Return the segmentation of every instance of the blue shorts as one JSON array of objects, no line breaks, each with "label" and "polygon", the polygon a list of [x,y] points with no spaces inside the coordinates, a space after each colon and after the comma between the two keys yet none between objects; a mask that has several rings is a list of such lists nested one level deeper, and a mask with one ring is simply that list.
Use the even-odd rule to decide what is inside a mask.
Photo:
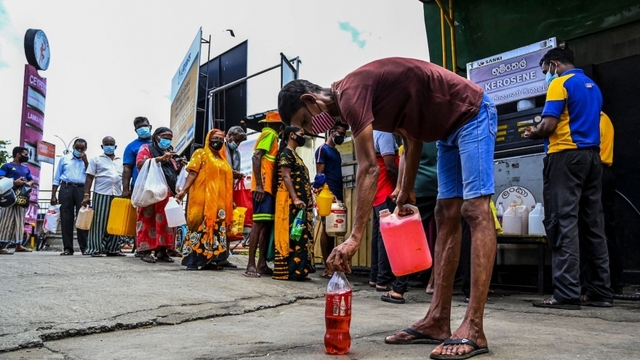
[{"label": "blue shorts", "polygon": [[497,111],[495,106],[485,93],[478,114],[454,133],[444,139],[437,142],[438,154],[437,164],[438,184],[438,199],[462,198],[466,200],[494,194],[495,190],[494,179],[494,152],[497,127]]},{"label": "blue shorts", "polygon": [[259,202],[252,198],[253,208],[253,222],[261,222],[274,221],[275,217],[275,197],[265,191],[264,195],[263,200]]}]

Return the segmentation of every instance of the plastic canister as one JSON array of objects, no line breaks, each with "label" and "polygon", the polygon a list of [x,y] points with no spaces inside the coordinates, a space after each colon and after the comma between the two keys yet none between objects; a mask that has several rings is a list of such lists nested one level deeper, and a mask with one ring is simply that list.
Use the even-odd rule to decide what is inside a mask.
[{"label": "plastic canister", "polygon": [[89,230],[91,226],[93,218],[94,212],[93,208],[90,206],[88,207],[84,206],[79,209],[77,216],[76,223],[76,229]]},{"label": "plastic canister", "polygon": [[409,204],[404,206],[414,212],[410,215],[398,216],[398,209],[397,207],[392,215],[387,209],[380,211],[380,230],[392,270],[395,275],[400,276],[406,275],[430,268],[432,264],[432,260],[423,226],[418,208]]},{"label": "plastic canister", "polygon": [[187,224],[186,223],[185,215],[182,207],[177,201],[174,197],[170,197],[165,207],[165,214],[167,221],[167,225],[170,227],[175,227]]},{"label": "plastic canister", "polygon": [[322,189],[316,198],[317,202],[318,214],[323,217],[328,216],[331,212],[331,206],[333,202],[334,197],[329,188],[327,184],[324,184]]},{"label": "plastic canister", "polygon": [[516,203],[512,203],[509,207],[505,212],[503,218],[503,222],[502,226],[503,230],[503,234],[508,235],[522,235],[522,224],[521,213],[517,209]]},{"label": "plastic canister", "polygon": [[529,217],[528,226],[529,235],[546,235],[545,228],[543,224],[544,217],[544,208],[541,203],[536,203],[534,209],[529,213]]},{"label": "plastic canister", "polygon": [[525,205],[520,205],[522,206],[517,206],[517,210],[520,214],[522,223],[521,228],[521,234],[524,235],[528,235],[528,226],[529,212],[530,214],[529,208]]},{"label": "plastic canister", "polygon": [[346,234],[347,230],[347,208],[344,203],[338,202],[340,203],[333,203],[331,206],[331,213],[327,216],[325,229],[327,234],[332,237],[337,236],[342,236]]}]

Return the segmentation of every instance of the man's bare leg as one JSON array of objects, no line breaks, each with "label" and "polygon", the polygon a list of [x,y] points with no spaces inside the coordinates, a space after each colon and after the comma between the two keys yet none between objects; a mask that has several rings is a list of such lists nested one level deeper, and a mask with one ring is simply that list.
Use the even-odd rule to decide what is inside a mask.
[{"label": "man's bare leg", "polygon": [[246,268],[245,276],[252,277],[260,277],[259,273],[256,267],[255,257],[261,235],[266,224],[262,222],[254,222],[251,231],[250,235],[249,248],[247,270]]},{"label": "man's bare leg", "polygon": [[[471,232],[471,294],[468,307],[461,325],[451,336],[452,339],[458,339],[467,338],[477,343],[479,347],[487,347],[488,343],[483,330],[483,315],[496,253],[496,237],[494,220],[489,205],[489,195],[465,201],[462,207],[462,215],[469,224]],[[438,345],[431,354],[438,355],[462,355],[470,352],[474,349],[468,345]]]},{"label": "man's bare leg", "polygon": [[[411,328],[433,339],[446,339],[451,335],[450,322],[451,303],[455,273],[458,266],[460,252],[462,231],[461,226],[461,207],[463,202],[460,198],[438,200],[435,211],[438,234],[434,256],[435,262],[433,270],[434,276],[434,294],[428,311],[424,318],[411,325]],[[389,344],[414,337],[406,332],[402,331],[385,339]]]},{"label": "man's bare leg", "polygon": [[[263,274],[269,275],[273,274],[273,270],[269,268],[266,261],[266,257],[268,250],[268,245],[271,233],[273,222],[265,222],[260,225],[262,225],[262,229],[259,234],[259,239],[258,243],[260,251],[259,253],[258,260],[257,269],[258,273]],[[254,260],[255,258],[255,252],[254,254]]]}]

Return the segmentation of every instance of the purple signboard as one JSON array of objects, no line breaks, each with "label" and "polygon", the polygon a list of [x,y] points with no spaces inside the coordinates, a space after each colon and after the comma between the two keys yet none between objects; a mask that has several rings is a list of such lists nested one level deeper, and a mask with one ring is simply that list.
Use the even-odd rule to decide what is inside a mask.
[{"label": "purple signboard", "polygon": [[41,77],[33,66],[29,65],[25,65],[25,73],[23,89],[23,104],[21,128],[20,139],[20,144],[29,150],[29,159],[28,166],[35,182],[30,198],[31,203],[26,213],[25,222],[31,223],[35,223],[37,218],[37,206],[39,190],[38,188],[40,180],[40,166],[37,160],[37,149],[38,143],[42,141],[43,133],[46,90],[46,79]]},{"label": "purple signboard", "polygon": [[479,85],[496,105],[533,97],[547,93],[547,84],[539,64],[540,60],[548,50],[555,46],[555,37],[547,40],[492,57],[480,60],[467,64],[467,72],[469,80]]}]

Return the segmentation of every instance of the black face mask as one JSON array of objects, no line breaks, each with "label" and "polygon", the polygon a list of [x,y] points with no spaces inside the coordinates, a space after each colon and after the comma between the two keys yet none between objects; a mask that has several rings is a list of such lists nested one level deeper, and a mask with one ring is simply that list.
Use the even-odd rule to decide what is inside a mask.
[{"label": "black face mask", "polygon": [[302,136],[300,135],[296,135],[296,138],[294,139],[296,142],[298,146],[304,146],[306,142],[306,139]]},{"label": "black face mask", "polygon": [[209,145],[210,143],[211,148],[217,151],[221,149],[223,145],[223,142],[219,140],[213,140],[215,141],[210,141]]},{"label": "black face mask", "polygon": [[28,162],[29,158],[29,156],[20,156],[19,158],[19,162],[21,163]]},{"label": "black face mask", "polygon": [[334,138],[333,136],[333,141],[336,145],[340,145],[343,144],[345,137],[346,136],[335,136]]}]

